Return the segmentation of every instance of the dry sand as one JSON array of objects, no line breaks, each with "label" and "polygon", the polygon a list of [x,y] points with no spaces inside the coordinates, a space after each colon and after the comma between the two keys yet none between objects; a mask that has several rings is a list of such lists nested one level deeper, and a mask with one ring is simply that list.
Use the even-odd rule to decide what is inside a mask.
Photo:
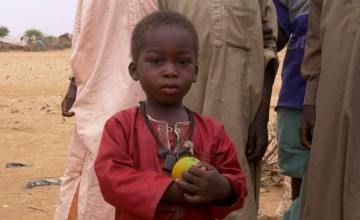
[{"label": "dry sand", "polygon": [[[48,220],[53,218],[58,198],[59,185],[40,186],[29,189],[24,188],[28,182],[40,179],[57,180],[62,176],[65,168],[68,145],[74,124],[74,118],[64,120],[60,113],[60,103],[67,90],[68,82],[67,77],[70,49],[60,51],[38,52],[6,52],[0,53],[0,145],[1,149],[0,158],[0,219],[5,220]],[[260,208],[263,215],[272,215],[277,207],[282,196],[282,187],[265,187],[261,196]],[[5,164],[12,162],[33,164],[27,167],[5,168]],[[272,102],[275,103],[280,83],[277,78]]]}]

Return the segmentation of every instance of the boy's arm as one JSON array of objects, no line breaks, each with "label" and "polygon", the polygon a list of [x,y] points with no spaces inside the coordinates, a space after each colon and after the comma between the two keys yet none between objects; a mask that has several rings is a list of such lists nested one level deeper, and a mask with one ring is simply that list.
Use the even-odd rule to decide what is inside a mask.
[{"label": "boy's arm", "polygon": [[243,207],[245,197],[247,196],[246,178],[241,168],[238,160],[236,151],[233,143],[227,134],[226,135],[223,125],[212,130],[214,141],[211,145],[215,148],[211,150],[214,154],[210,165],[204,162],[201,162],[195,166],[191,167],[188,172],[184,172],[183,177],[184,180],[176,180],[176,183],[186,191],[189,192],[185,197],[188,202],[194,204],[205,203],[209,203],[210,211],[215,218],[222,219],[231,212]]},{"label": "boy's arm", "polygon": [[104,198],[108,203],[121,210],[138,215],[145,219],[150,219],[154,218],[157,207],[164,193],[173,181],[172,179],[161,173],[147,170],[140,171],[135,168],[135,162],[129,155],[129,145],[130,139],[126,134],[126,130],[131,130],[130,126],[126,124],[127,119],[124,117],[120,120],[113,117],[108,120],[105,126],[97,157],[94,166],[96,174],[98,179],[101,192]]}]

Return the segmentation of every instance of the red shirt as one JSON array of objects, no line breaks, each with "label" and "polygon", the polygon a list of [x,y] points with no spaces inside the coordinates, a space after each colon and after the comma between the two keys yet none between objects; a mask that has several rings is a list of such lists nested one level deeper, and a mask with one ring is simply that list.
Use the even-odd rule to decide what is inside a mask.
[{"label": "red shirt", "polygon": [[[241,169],[233,143],[226,133],[222,124],[210,118],[194,113],[195,124],[193,137],[194,149],[194,157],[206,162],[215,167],[222,175],[228,179],[239,199],[229,207],[219,207],[211,203],[197,206],[174,204],[165,204],[166,209],[161,203],[161,211],[156,211],[160,201],[167,187],[174,181],[162,167],[163,159],[158,156],[157,152],[159,147],[146,124],[139,107],[135,107],[120,112],[111,117],[105,125],[99,150],[95,164],[95,168],[101,191],[105,200],[116,208],[116,219],[130,220],[141,219],[221,219],[234,210],[242,208],[247,191],[245,175]],[[173,141],[170,134],[169,139],[162,137],[161,127],[165,123],[152,121],[162,141],[167,140],[171,147]],[[185,134],[179,136],[184,136],[188,131],[188,123],[181,122],[182,130]]]}]

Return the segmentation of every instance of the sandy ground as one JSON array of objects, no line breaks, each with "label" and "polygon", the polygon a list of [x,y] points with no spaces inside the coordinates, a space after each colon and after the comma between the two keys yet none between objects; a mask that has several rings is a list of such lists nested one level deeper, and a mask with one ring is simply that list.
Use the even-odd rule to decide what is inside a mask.
[{"label": "sandy ground", "polygon": [[[67,76],[70,50],[48,52],[6,52],[0,53],[0,147],[0,220],[48,220],[53,218],[58,198],[59,185],[40,186],[29,189],[25,188],[28,182],[41,179],[52,180],[58,180],[63,174],[65,166],[68,145],[74,124],[74,118],[64,120],[60,113],[60,104],[63,96],[67,90],[68,83]],[[282,196],[282,187],[269,187],[262,190],[260,205],[262,215],[272,215],[277,207]],[[32,164],[32,166],[9,168],[5,168],[6,163],[17,163]],[[272,102],[275,103],[280,83],[277,78]]]}]

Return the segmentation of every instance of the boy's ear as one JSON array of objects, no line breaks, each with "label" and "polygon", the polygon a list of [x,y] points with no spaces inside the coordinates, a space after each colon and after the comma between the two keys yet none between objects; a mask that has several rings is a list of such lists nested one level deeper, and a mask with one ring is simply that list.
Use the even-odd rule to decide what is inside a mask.
[{"label": "boy's ear", "polygon": [[131,77],[134,81],[138,81],[139,79],[139,78],[137,70],[137,65],[133,62],[131,62],[128,67],[128,70]]},{"label": "boy's ear", "polygon": [[196,64],[195,69],[194,76],[193,77],[193,81],[192,81],[194,84],[197,80],[198,71],[198,67]]}]

